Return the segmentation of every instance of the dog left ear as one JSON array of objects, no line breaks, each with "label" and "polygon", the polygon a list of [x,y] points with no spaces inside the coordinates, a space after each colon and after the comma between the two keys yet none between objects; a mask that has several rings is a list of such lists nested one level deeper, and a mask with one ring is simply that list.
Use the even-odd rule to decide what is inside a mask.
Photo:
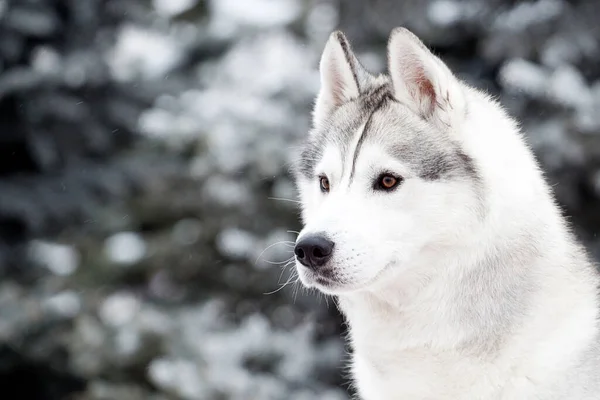
[{"label": "dog left ear", "polygon": [[313,112],[313,124],[317,126],[321,125],[335,110],[345,103],[359,97],[362,83],[367,79],[369,74],[362,66],[357,59],[353,52],[349,42],[345,36],[341,31],[335,31],[330,36],[323,52],[320,63],[321,88],[315,102],[315,106]]},{"label": "dog left ear", "polygon": [[388,44],[388,66],[393,85],[394,97],[423,118],[434,123],[442,129],[447,129],[456,124],[458,119],[464,115],[465,102],[462,89],[458,81],[444,63],[429,51],[426,47],[415,35],[405,28],[397,28],[392,31]]}]

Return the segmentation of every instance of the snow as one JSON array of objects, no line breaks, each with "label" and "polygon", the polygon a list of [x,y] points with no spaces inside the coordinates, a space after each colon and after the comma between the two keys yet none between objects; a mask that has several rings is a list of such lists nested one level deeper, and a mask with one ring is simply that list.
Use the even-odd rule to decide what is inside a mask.
[{"label": "snow", "polygon": [[129,81],[137,79],[150,80],[164,78],[183,58],[183,48],[180,43],[175,37],[165,35],[157,31],[126,23],[120,29],[117,34],[116,44],[107,55],[107,60],[113,76],[119,81]]},{"label": "snow", "polygon": [[78,252],[73,246],[49,242],[39,240],[35,240],[30,243],[29,249],[31,257],[56,275],[61,276],[67,276],[73,274],[78,268],[80,260],[80,256]]},{"label": "snow", "polygon": [[494,28],[509,31],[521,31],[532,25],[550,21],[560,15],[565,10],[565,3],[561,0],[539,0],[532,2],[523,2],[501,14],[495,19]]},{"label": "snow", "polygon": [[99,307],[99,315],[101,319],[106,325],[116,327],[123,326],[132,320],[137,314],[141,306],[140,302],[133,294],[125,292],[113,294],[104,300]]},{"label": "snow", "polygon": [[151,137],[167,137],[172,128],[174,121],[173,115],[168,111],[161,108],[152,108],[144,111],[139,117],[138,126],[141,132]]},{"label": "snow", "polygon": [[117,264],[126,265],[134,264],[140,261],[146,254],[147,250],[147,246],[143,238],[140,234],[133,232],[121,232],[108,237],[105,242],[105,254],[110,261]]},{"label": "snow", "polygon": [[172,17],[182,13],[194,7],[198,2],[198,0],[152,0],[152,4],[156,12],[163,16],[168,17]]},{"label": "snow", "polygon": [[576,108],[574,109],[585,107],[590,105],[592,101],[592,96],[589,88],[582,75],[575,67],[568,65],[563,65],[554,71],[548,84],[548,93],[551,99],[560,104],[567,107]]},{"label": "snow", "polygon": [[139,331],[135,329],[127,328],[118,330],[115,336],[115,351],[122,357],[126,357],[134,355],[141,349],[142,343]]},{"label": "snow", "polygon": [[462,5],[455,1],[447,0],[441,0],[430,3],[427,12],[428,18],[436,25],[444,27],[453,25],[460,20],[464,13]]},{"label": "snow", "polygon": [[[337,365],[344,352],[343,346],[337,339],[317,345],[314,340],[315,330],[313,324],[305,323],[290,330],[275,329],[264,315],[251,314],[244,318],[240,324],[230,325],[223,320],[223,313],[219,303],[210,302],[203,306],[191,308],[179,316],[179,330],[182,334],[184,347],[166,357],[153,361],[149,369],[150,379],[161,387],[174,388],[178,385],[185,385],[193,379],[196,385],[194,393],[203,398],[213,398],[217,394],[224,398],[239,400],[248,398],[271,399],[319,398],[344,399],[343,392],[339,390],[321,391],[314,392],[302,384],[310,376],[314,376],[319,369]],[[248,367],[249,362],[272,366],[268,373],[256,371]]]},{"label": "snow", "polygon": [[543,96],[546,90],[550,76],[549,72],[540,66],[530,61],[522,59],[513,59],[503,65],[499,73],[499,80],[506,90],[513,92],[523,92],[531,97]]},{"label": "snow", "polygon": [[583,149],[569,137],[568,132],[563,121],[552,119],[548,119],[538,125],[531,127],[527,130],[530,145],[540,153],[543,163],[551,168],[560,168],[560,165],[580,163],[584,156]]},{"label": "snow", "polygon": [[570,64],[561,64],[553,71],[532,62],[522,59],[513,59],[503,65],[499,73],[499,81],[507,91],[515,93],[523,93],[533,98],[544,99],[552,103],[561,105],[563,107],[578,110],[582,121],[589,117],[585,114],[593,105],[594,97],[590,88],[579,70]]},{"label": "snow", "polygon": [[42,305],[45,310],[55,315],[65,317],[74,317],[81,311],[81,299],[75,291],[70,290],[67,290],[57,293],[46,299]]},{"label": "snow", "polygon": [[208,200],[221,205],[231,207],[235,206],[240,207],[240,206],[252,204],[253,200],[252,195],[248,186],[245,182],[236,181],[228,177],[217,175],[212,175],[204,184],[204,192]]},{"label": "snow", "polygon": [[61,68],[61,60],[59,54],[52,48],[48,46],[41,46],[36,48],[32,55],[32,59],[31,61],[33,69],[39,72],[44,74],[48,74],[57,73]]},{"label": "snow", "polygon": [[226,228],[220,232],[216,239],[216,244],[219,251],[223,254],[236,259],[243,259],[253,254],[258,245],[257,239],[249,232],[236,228]]},{"label": "snow", "polygon": [[204,391],[200,383],[200,376],[196,364],[192,361],[180,358],[176,359],[164,357],[152,361],[148,368],[148,375],[150,380],[157,386],[177,395],[186,400],[200,400],[206,398]]},{"label": "snow", "polygon": [[[197,142],[203,147],[209,149],[209,153],[191,166],[193,175],[204,177],[209,175],[207,159],[223,173],[235,175],[251,164],[256,164],[261,176],[277,176],[288,160],[282,149],[288,149],[289,135],[308,130],[308,114],[298,112],[291,104],[309,104],[319,85],[319,77],[314,65],[317,61],[317,54],[310,51],[289,33],[276,31],[246,37],[235,43],[223,57],[216,62],[208,62],[202,65],[198,72],[203,89],[192,89],[184,91],[178,96],[160,96],[153,107],[143,112],[138,121],[139,130],[149,137],[175,147]],[[244,187],[235,182],[209,179],[206,184],[208,196],[238,205],[241,200],[247,198]],[[240,196],[230,195],[237,191]]]},{"label": "snow", "polygon": [[332,3],[322,2],[317,4],[310,9],[306,19],[306,33],[314,40],[324,43],[330,34],[338,24],[339,20],[339,14],[337,9]]},{"label": "snow", "polygon": [[302,10],[302,4],[297,0],[246,0],[242,1],[236,0],[211,0],[209,4],[212,16],[216,25],[214,26],[220,26],[226,22],[231,25],[238,26],[253,27],[254,29],[267,28],[286,25],[297,19]]},{"label": "snow", "polygon": [[211,73],[203,79],[217,85],[244,89],[242,91],[264,96],[280,93],[284,90],[294,89],[301,92],[313,94],[318,88],[319,82],[318,74],[314,66],[318,58],[318,54],[312,52],[289,33],[283,32],[275,32],[267,34],[261,34],[240,40],[219,62],[215,76]]},{"label": "snow", "polygon": [[590,103],[582,106],[577,111],[575,118],[575,123],[578,129],[583,133],[595,135],[598,135],[600,131],[600,80],[590,87],[590,95],[592,99]]}]

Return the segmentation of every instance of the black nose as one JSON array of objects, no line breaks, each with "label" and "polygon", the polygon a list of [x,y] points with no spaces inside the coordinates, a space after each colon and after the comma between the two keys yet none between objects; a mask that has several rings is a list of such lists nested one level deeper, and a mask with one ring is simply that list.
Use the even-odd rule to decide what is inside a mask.
[{"label": "black nose", "polygon": [[324,265],[331,257],[333,251],[334,243],[321,235],[310,235],[303,238],[298,242],[296,244],[294,251],[298,261],[304,266],[315,269]]}]

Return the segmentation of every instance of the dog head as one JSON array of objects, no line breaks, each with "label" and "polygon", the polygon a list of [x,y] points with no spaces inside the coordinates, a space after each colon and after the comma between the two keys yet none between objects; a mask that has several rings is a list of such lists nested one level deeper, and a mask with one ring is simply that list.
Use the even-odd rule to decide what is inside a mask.
[{"label": "dog head", "polygon": [[329,38],[320,61],[321,88],[316,100],[313,116],[313,127],[303,148],[296,170],[296,180],[301,200],[304,226],[297,239],[295,250],[298,273],[304,285],[317,288],[325,293],[338,294],[373,288],[377,283],[403,273],[425,257],[429,248],[454,245],[478,218],[478,171],[474,161],[460,145],[461,130],[467,115],[464,88],[441,60],[436,57],[409,31],[398,27],[391,35],[388,46],[388,75],[373,76],[360,64],[343,34],[335,31]]}]

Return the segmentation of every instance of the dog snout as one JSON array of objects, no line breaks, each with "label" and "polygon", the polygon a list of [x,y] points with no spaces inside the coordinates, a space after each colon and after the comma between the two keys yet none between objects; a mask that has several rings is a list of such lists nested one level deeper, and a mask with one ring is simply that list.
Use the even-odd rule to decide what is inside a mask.
[{"label": "dog snout", "polygon": [[297,260],[303,265],[312,269],[316,269],[326,264],[332,256],[334,246],[334,242],[331,241],[322,234],[317,234],[313,235],[308,235],[297,242],[294,250]]}]

